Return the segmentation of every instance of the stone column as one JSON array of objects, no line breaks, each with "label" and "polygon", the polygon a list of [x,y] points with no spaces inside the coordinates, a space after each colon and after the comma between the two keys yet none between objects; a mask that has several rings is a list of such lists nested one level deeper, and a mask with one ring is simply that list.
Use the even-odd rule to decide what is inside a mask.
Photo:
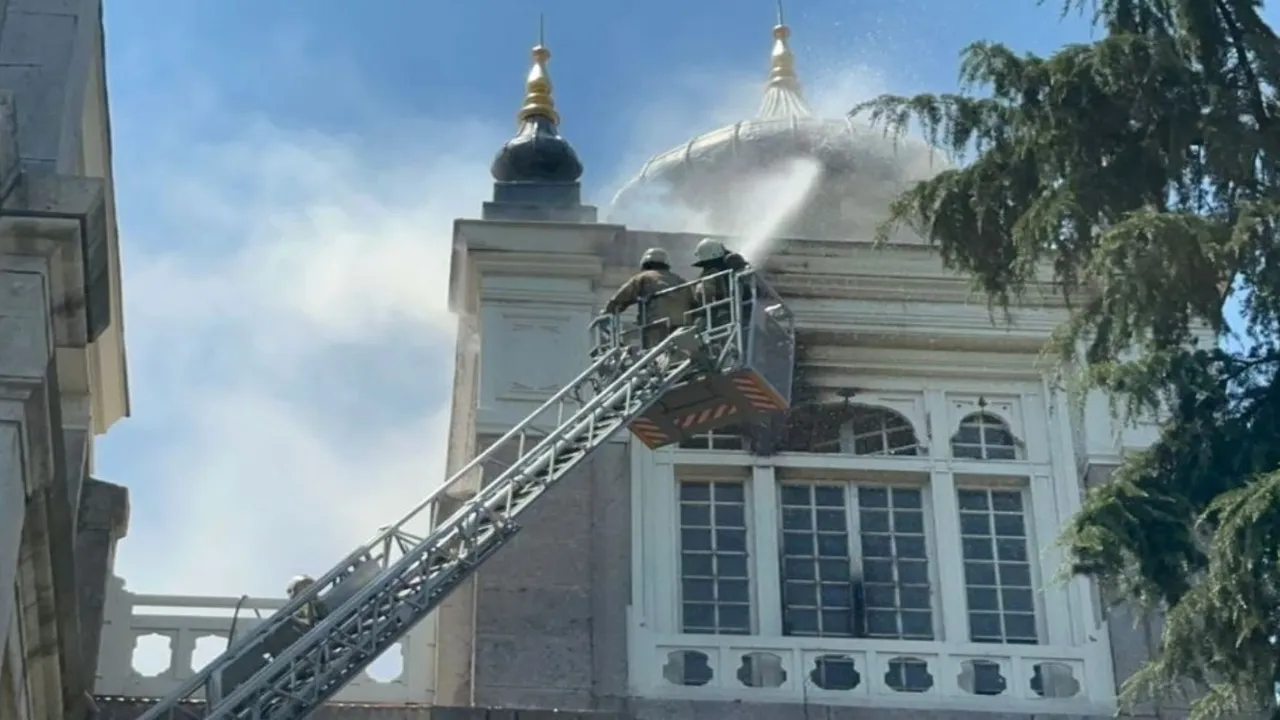
[{"label": "stone column", "polygon": [[127,488],[91,478],[86,481],[81,494],[75,545],[78,605],[82,631],[84,676],[96,683],[105,606],[117,543],[128,533],[129,498]]}]

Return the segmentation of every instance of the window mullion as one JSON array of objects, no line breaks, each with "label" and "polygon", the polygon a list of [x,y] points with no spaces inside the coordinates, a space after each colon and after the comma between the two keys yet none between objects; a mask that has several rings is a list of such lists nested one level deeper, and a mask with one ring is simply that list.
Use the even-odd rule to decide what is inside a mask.
[{"label": "window mullion", "polygon": [[968,642],[965,589],[963,570],[963,554],[961,548],[957,494],[954,475],[944,471],[936,471],[931,474],[930,495],[932,502],[937,562],[935,564],[938,580],[936,596],[940,606],[943,626],[937,635],[940,639],[950,642]]},{"label": "window mullion", "polygon": [[752,566],[754,577],[756,632],[763,636],[777,637],[783,634],[780,568],[781,554],[779,546],[779,533],[780,523],[779,500],[774,467],[757,465],[752,467],[751,490],[751,528],[753,553]]},{"label": "window mullion", "polygon": [[856,636],[864,637],[867,633],[867,615],[865,599],[865,581],[858,487],[856,483],[849,483],[846,490],[846,505],[848,516],[847,524],[851,566],[851,576],[854,581],[851,588],[853,621]]}]

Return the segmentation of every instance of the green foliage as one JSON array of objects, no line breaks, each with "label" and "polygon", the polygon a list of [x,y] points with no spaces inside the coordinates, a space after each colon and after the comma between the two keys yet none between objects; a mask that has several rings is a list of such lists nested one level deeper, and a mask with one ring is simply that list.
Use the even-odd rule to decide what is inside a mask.
[{"label": "green foliage", "polygon": [[[903,224],[933,241],[948,266],[969,275],[997,308],[1008,309],[1032,282],[1054,281],[1071,305],[1070,319],[1054,340],[1066,368],[1076,368],[1087,386],[1107,390],[1126,413],[1157,413],[1162,420],[1158,442],[1126,460],[1110,482],[1092,490],[1064,535],[1071,572],[1093,575],[1121,600],[1140,602],[1167,612],[1163,653],[1125,686],[1124,700],[1133,701],[1199,684],[1195,718],[1230,717],[1271,705],[1280,663],[1280,471],[1280,245],[1276,237],[1280,217],[1280,42],[1261,17],[1262,0],[1064,0],[1063,11],[1093,11],[1099,40],[1061,48],[1050,56],[1020,55],[1000,44],[976,43],[963,53],[961,94],[880,97],[853,110],[897,135],[917,127],[929,141],[964,162],[910,189],[895,202],[879,234],[882,241]],[[1244,320],[1228,327],[1228,302]]]}]

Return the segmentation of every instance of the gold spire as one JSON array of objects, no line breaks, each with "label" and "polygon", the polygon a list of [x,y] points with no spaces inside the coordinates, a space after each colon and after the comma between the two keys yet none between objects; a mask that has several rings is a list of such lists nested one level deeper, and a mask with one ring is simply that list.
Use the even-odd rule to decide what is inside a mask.
[{"label": "gold spire", "polygon": [[777,21],[773,31],[774,41],[771,54],[771,64],[767,88],[785,88],[794,92],[799,93],[799,83],[794,64],[794,56],[787,41],[790,35],[790,28],[785,24],[781,0],[777,0]]},{"label": "gold spire", "polygon": [[794,56],[788,44],[791,29],[785,24],[781,0],[778,0],[777,13],[777,21],[773,31],[774,42],[771,54],[771,65],[769,75],[761,105],[757,115],[761,118],[803,118],[812,116],[812,111],[805,100],[795,69]]},{"label": "gold spire", "polygon": [[538,43],[532,50],[533,65],[527,77],[524,103],[517,115],[518,120],[523,123],[533,117],[540,116],[548,118],[554,123],[559,124],[559,116],[555,109],[555,103],[552,95],[553,85],[546,64],[552,55],[544,43],[544,22],[540,14]]}]

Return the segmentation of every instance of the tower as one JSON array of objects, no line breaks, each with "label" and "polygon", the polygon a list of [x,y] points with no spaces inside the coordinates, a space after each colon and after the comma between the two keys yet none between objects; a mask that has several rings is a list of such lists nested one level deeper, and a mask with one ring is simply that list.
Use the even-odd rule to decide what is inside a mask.
[{"label": "tower", "polygon": [[[438,612],[436,700],[441,704],[615,712],[629,718],[801,717],[815,704],[832,717],[958,717],[957,712],[1105,716],[1114,709],[1115,687],[1109,632],[1085,580],[1055,586],[1053,537],[1076,505],[1091,430],[1074,430],[1065,396],[1049,383],[1037,362],[1039,349],[1065,311],[1052,301],[1029,302],[1017,327],[997,327],[967,300],[969,289],[915,236],[876,250],[869,241],[876,215],[903,184],[945,167],[923,143],[894,144],[875,130],[814,115],[802,92],[786,25],[779,13],[758,115],[693,139],[650,160],[613,201],[609,219],[625,221],[632,206],[655,195],[705,217],[710,234],[745,213],[742,191],[781,159],[807,157],[823,167],[822,178],[784,233],[785,242],[759,267],[794,312],[807,351],[802,361],[809,402],[781,422],[767,450],[752,433],[714,432],[654,452],[621,436],[595,454],[523,516],[523,531]],[[455,225],[454,302],[463,330],[454,420],[455,462],[505,431],[584,367],[589,320],[647,246],[665,247],[674,258],[687,257],[696,236],[551,218],[554,202],[540,190],[522,194],[523,216],[486,214]],[[556,118],[538,51],[520,137],[543,137]],[[548,177],[576,179],[566,142],[546,140]],[[512,177],[499,157],[495,201]]]},{"label": "tower", "polygon": [[560,117],[555,107],[552,82],[547,66],[551,53],[544,43],[544,36],[540,26],[539,41],[532,51],[533,63],[526,80],[524,103],[517,113],[518,131],[498,152],[490,170],[495,181],[492,201],[485,203],[482,216],[486,220],[539,220],[561,222],[595,222],[597,209],[581,204],[581,178],[583,166],[571,144],[559,134]]}]

